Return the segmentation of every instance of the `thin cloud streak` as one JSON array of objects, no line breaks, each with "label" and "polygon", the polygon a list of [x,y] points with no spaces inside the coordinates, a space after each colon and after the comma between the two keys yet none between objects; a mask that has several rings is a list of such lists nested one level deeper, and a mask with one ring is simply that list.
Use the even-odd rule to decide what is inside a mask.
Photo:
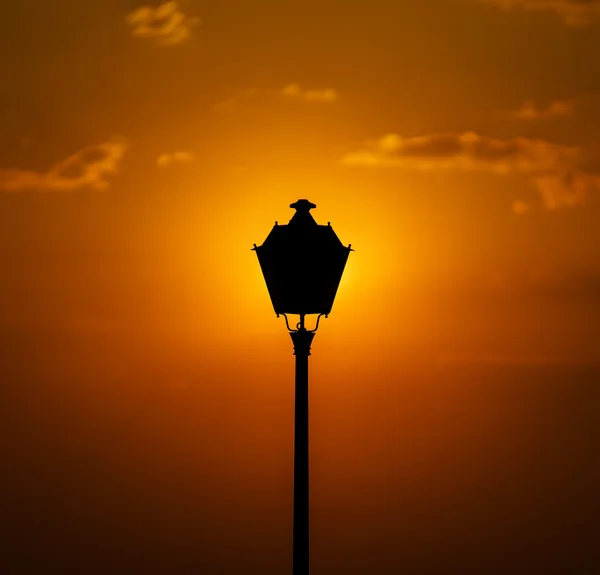
[{"label": "thin cloud streak", "polygon": [[561,356],[553,355],[533,355],[525,353],[519,354],[479,354],[478,353],[460,352],[449,352],[441,353],[436,357],[436,362],[439,366],[450,367],[482,366],[519,367],[536,367],[563,366],[580,367],[600,364],[600,357],[572,357],[566,354]]},{"label": "thin cloud streak", "polygon": [[531,11],[548,11],[553,12],[560,16],[567,25],[574,26],[583,26],[588,25],[595,21],[600,21],[600,0],[478,0],[481,2],[498,6],[506,11],[509,11],[515,8]]},{"label": "thin cloud streak", "polygon": [[0,169],[0,192],[16,192],[26,190],[33,190],[45,192],[66,192],[84,189],[105,190],[110,186],[107,176],[117,173],[128,147],[127,143],[118,137],[103,143],[86,147],[51,167],[47,172],[39,172],[34,170],[16,169]]},{"label": "thin cloud streak", "polygon": [[450,133],[408,138],[395,134],[388,134],[377,140],[366,142],[363,148],[347,153],[341,160],[342,165],[375,168],[387,167],[405,170],[434,171],[488,172],[500,175],[521,175],[529,179],[538,191],[546,209],[550,210],[584,203],[589,194],[600,189],[600,173],[584,171],[581,167],[581,148],[552,143],[544,140],[524,138],[498,139],[479,135],[473,132],[466,132],[461,134]]},{"label": "thin cloud streak", "polygon": [[332,104],[340,99],[339,93],[334,88],[318,88],[306,89],[295,83],[290,83],[282,88],[275,90],[261,90],[253,88],[245,89],[221,102],[213,106],[214,111],[224,112],[233,110],[246,101],[259,98],[279,98],[311,104]]}]

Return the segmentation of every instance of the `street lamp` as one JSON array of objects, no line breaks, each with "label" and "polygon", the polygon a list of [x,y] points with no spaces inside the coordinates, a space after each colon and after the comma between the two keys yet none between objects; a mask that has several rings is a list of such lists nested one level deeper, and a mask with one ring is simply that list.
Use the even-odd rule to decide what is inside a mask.
[{"label": "street lamp", "polygon": [[[277,317],[283,315],[294,345],[295,367],[294,484],[293,547],[293,575],[309,575],[309,457],[308,434],[308,358],[312,341],[322,316],[328,317],[351,249],[343,245],[330,225],[318,225],[309,211],[317,206],[304,198],[289,206],[297,211],[286,226],[277,223],[261,246],[254,245],[271,300]],[[307,330],[305,326],[305,315],[317,314],[315,329]],[[295,329],[290,328],[287,314],[300,315]]]}]

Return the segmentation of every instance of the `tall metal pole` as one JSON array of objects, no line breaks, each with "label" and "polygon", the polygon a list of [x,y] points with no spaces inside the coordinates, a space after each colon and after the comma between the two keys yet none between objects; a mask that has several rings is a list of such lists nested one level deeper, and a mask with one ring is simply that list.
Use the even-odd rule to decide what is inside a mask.
[{"label": "tall metal pole", "polygon": [[308,358],[310,354],[310,347],[315,334],[306,330],[304,326],[304,317],[301,317],[298,331],[290,333],[294,345],[295,365],[295,418],[294,441],[294,500],[293,523],[293,575],[309,575],[309,454],[308,367]]}]

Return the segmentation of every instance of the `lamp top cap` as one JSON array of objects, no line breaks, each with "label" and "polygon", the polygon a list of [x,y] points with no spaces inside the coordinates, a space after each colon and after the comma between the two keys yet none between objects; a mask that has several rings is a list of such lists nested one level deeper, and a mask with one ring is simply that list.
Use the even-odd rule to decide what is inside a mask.
[{"label": "lamp top cap", "polygon": [[316,208],[316,205],[312,203],[306,199],[299,199],[299,200],[291,204],[290,207],[296,209],[297,212],[304,212],[308,213],[312,208]]}]

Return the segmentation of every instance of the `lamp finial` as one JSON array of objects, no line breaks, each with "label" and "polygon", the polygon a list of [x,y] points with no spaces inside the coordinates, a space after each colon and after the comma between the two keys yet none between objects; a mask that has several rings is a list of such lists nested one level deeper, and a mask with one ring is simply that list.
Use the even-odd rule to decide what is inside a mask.
[{"label": "lamp finial", "polygon": [[309,212],[312,208],[316,208],[316,205],[312,203],[306,199],[300,199],[294,203],[291,204],[290,207],[296,209],[297,212]]}]

